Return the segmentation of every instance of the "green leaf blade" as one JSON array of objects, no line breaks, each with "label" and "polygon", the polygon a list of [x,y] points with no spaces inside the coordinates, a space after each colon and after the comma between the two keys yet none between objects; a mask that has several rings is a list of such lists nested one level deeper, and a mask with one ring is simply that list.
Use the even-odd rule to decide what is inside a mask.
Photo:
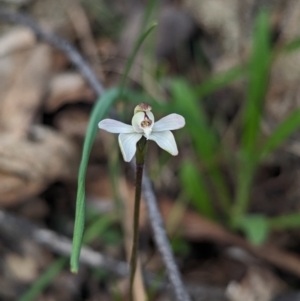
[{"label": "green leaf blade", "polygon": [[265,158],[267,156],[273,151],[277,148],[291,135],[300,127],[300,107],[293,112],[280,124],[270,136],[265,143],[262,148],[261,153],[261,160]]},{"label": "green leaf blade", "polygon": [[265,242],[268,236],[270,229],[270,225],[267,218],[265,216],[257,214],[252,214],[254,215],[249,215],[242,217],[238,224],[239,228],[243,230],[245,233],[249,241],[253,243],[255,245],[260,245]]},{"label": "green leaf blade", "polygon": [[254,33],[252,52],[248,66],[248,85],[247,96],[243,112],[243,125],[241,141],[241,147],[239,153],[239,163],[237,173],[237,185],[235,197],[235,203],[232,209],[231,216],[231,222],[233,225],[244,216],[247,211],[250,197],[250,193],[253,179],[259,159],[258,139],[260,134],[261,123],[266,92],[268,85],[271,62],[273,55],[270,42],[271,38],[269,20],[269,16],[265,11],[261,11],[258,16]]},{"label": "green leaf blade", "polygon": [[196,209],[203,215],[211,219],[216,219],[216,214],[212,204],[210,195],[200,174],[194,163],[191,161],[185,161],[182,165],[180,171],[180,176],[181,182],[185,192],[189,198]]},{"label": "green leaf blade", "polygon": [[97,123],[104,118],[104,117],[108,112],[110,108],[119,95],[119,89],[115,88],[114,89],[108,90],[96,103],[91,115],[88,125],[85,138],[82,155],[81,161],[79,169],[78,180],[77,196],[76,203],[76,210],[73,240],[71,258],[70,264],[71,266],[71,270],[74,274],[78,272],[78,265],[83,237],[84,228],[85,220],[85,180],[87,167],[91,150],[98,130]]},{"label": "green leaf blade", "polygon": [[292,213],[279,216],[275,217],[269,218],[270,227],[274,230],[280,230],[295,229],[300,228],[300,212],[295,212],[297,213]]},{"label": "green leaf blade", "polygon": [[249,83],[247,99],[245,104],[244,113],[244,128],[242,138],[242,153],[250,159],[254,156],[257,144],[257,140],[260,130],[260,125],[262,114],[265,94],[268,85],[270,66],[272,55],[270,43],[270,36],[271,38],[268,14],[263,10],[259,15],[256,24],[253,40],[253,49],[248,68],[249,76]]}]

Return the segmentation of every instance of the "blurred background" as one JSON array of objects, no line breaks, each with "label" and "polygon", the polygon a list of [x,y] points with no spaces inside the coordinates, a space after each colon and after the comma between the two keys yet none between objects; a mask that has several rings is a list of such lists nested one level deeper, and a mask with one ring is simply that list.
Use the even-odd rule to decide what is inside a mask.
[{"label": "blurred background", "polygon": [[[128,292],[127,262],[130,252],[130,237],[134,190],[134,172],[122,159],[115,135],[99,131],[90,158],[86,181],[86,198],[87,202],[85,244],[79,273],[74,275],[69,272],[69,257],[74,220],[78,170],[86,128],[92,108],[98,96],[66,54],[37,38],[31,28],[22,24],[19,14],[11,24],[3,11],[30,15],[43,30],[58,35],[73,44],[88,62],[100,81],[107,90],[120,84],[126,63],[140,34],[155,21],[159,24],[147,38],[136,56],[126,82],[129,97],[119,99],[114,107],[121,121],[130,123],[134,107],[142,101],[151,103],[156,120],[170,113],[182,114],[186,120],[185,128],[174,132],[180,154],[174,158],[150,142],[146,163],[182,277],[193,300],[264,301],[275,300],[300,301],[300,89],[300,1],[294,0],[148,0],[0,0],[0,300],[43,301],[126,300]],[[140,229],[140,262],[139,279],[145,279],[134,289],[140,300],[175,300],[167,286],[164,265],[155,245],[144,202],[142,203]]]}]

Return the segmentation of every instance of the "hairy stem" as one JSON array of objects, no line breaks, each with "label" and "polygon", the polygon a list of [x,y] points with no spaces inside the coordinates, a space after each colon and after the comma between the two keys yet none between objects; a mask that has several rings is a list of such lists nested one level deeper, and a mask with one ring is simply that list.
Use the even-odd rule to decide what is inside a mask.
[{"label": "hairy stem", "polygon": [[143,168],[144,168],[145,157],[147,149],[147,141],[145,137],[143,137],[137,142],[136,159],[136,174],[135,197],[134,209],[133,232],[133,240],[131,256],[130,263],[130,286],[129,291],[130,301],[134,301],[133,294],[133,290],[134,278],[137,265],[138,253],[139,228],[139,220],[140,206],[142,187]]}]

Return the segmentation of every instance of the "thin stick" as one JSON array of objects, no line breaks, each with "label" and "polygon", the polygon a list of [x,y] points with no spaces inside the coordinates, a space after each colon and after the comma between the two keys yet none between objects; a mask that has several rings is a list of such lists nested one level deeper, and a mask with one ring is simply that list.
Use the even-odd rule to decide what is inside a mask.
[{"label": "thin stick", "polygon": [[[20,242],[24,239],[28,239],[44,246],[55,253],[65,256],[70,256],[71,252],[72,244],[71,240],[65,236],[59,235],[53,231],[40,227],[21,217],[13,215],[0,209],[0,234],[6,236],[16,243]],[[126,277],[129,273],[129,265],[125,262],[119,261],[93,250],[89,247],[83,246],[80,261],[87,266],[94,268],[103,268],[118,277]],[[224,301],[225,296],[224,289],[217,287],[188,285],[189,293],[199,296],[199,293],[203,298],[203,300],[217,300]],[[155,285],[158,290],[172,290],[171,286],[163,280],[158,281],[158,276],[146,270],[144,275],[146,282],[150,285]]]},{"label": "thin stick", "polygon": [[152,189],[150,180],[146,174],[144,174],[142,185],[143,191],[145,198],[147,206],[148,212],[149,217],[154,234],[155,233],[154,237],[156,242],[156,245],[160,252],[162,256],[168,275],[173,290],[177,300],[180,301],[191,301],[190,297],[187,293],[182,281],[179,271],[178,267],[176,264],[174,257],[165,229],[162,218],[157,205],[157,200],[155,195]]},{"label": "thin stick", "polygon": [[[15,216],[4,211],[0,210],[0,233],[8,233],[11,238],[17,241],[21,240],[25,238],[30,239],[40,244],[61,255],[69,256],[71,252],[72,244],[70,239],[53,231],[43,228],[41,228],[26,220],[20,217]],[[89,247],[83,246],[81,254],[80,261],[85,264],[92,267],[100,267],[105,269],[120,277],[128,276],[129,268],[127,263],[116,260],[108,256],[96,252]]]}]

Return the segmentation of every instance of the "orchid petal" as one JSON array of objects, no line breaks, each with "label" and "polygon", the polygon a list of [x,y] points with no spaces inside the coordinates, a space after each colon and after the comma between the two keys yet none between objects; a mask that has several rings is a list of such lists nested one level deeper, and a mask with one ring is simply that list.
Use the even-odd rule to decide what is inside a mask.
[{"label": "orchid petal", "polygon": [[160,132],[152,132],[149,137],[148,139],[151,140],[155,141],[160,147],[174,156],[178,155],[178,151],[176,142],[173,135],[171,131],[162,131]]},{"label": "orchid petal", "polygon": [[170,114],[157,121],[154,125],[152,131],[157,132],[167,131],[172,130],[180,129],[180,128],[184,127],[185,123],[185,118],[178,114]]},{"label": "orchid petal", "polygon": [[128,133],[121,133],[118,138],[121,151],[125,162],[130,162],[135,154],[136,150],[136,143],[140,140],[143,135],[138,133],[132,133],[126,134]]},{"label": "orchid petal", "polygon": [[134,131],[133,127],[130,125],[111,119],[105,119],[100,122],[99,122],[98,126],[99,128],[111,133],[133,133]]}]

